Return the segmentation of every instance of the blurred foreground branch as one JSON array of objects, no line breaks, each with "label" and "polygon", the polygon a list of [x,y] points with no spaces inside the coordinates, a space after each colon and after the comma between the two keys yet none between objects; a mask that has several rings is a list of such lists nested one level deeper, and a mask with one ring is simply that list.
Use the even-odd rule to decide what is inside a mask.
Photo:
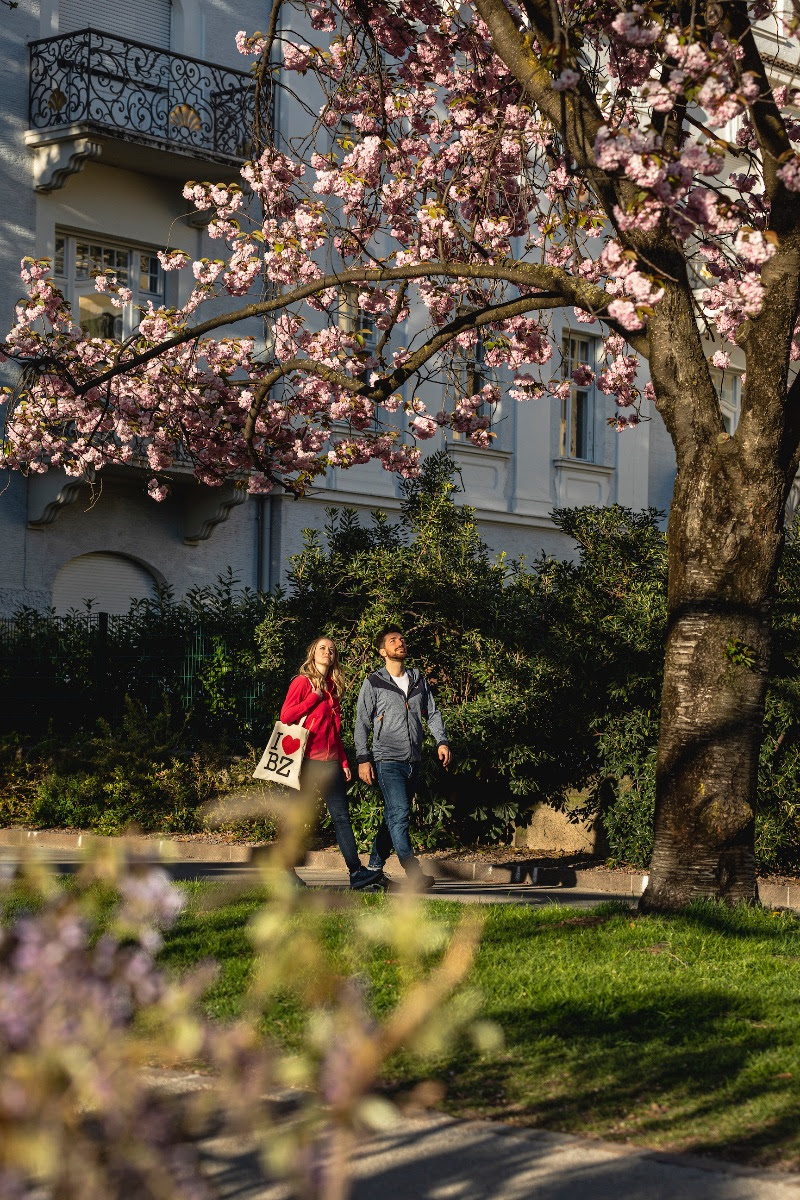
[{"label": "blurred foreground branch", "polygon": [[[385,1061],[399,1048],[433,1051],[472,1022],[476,1001],[459,989],[470,968],[480,931],[471,913],[453,935],[410,896],[364,901],[295,888],[289,869],[297,860],[312,798],[300,798],[279,841],[260,868],[266,899],[250,925],[257,960],[241,1018],[224,1026],[203,1016],[201,998],[215,976],[213,963],[177,979],[157,963],[164,930],[178,919],[186,897],[161,868],[131,861],[123,843],[95,847],[75,877],[64,884],[42,865],[28,860],[0,892],[0,1196],[5,1200],[32,1200],[46,1194],[58,1200],[211,1200],[216,1194],[196,1145],[210,1119],[256,1143],[270,1176],[292,1180],[295,1195],[314,1200],[344,1200],[349,1193],[349,1161],[359,1136],[393,1119],[393,1107],[375,1093]],[[365,974],[358,968],[377,944],[402,965],[398,1003],[381,1022],[374,1016]],[[275,996],[289,992],[300,998],[306,1021],[301,1047],[290,1052],[262,1034],[261,1022]],[[162,1066],[201,1065],[210,1071],[211,1087],[178,1103],[150,1080],[142,1068],[155,1062]],[[337,904],[352,914],[351,970],[343,973],[324,938],[324,924]],[[292,1088],[291,1110],[276,1102]]]}]

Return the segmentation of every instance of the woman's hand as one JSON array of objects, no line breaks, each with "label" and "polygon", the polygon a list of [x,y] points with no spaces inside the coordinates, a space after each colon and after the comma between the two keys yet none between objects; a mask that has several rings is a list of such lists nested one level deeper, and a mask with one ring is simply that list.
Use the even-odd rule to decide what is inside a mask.
[{"label": "woman's hand", "polygon": [[352,779],[352,774],[351,770],[348,765],[342,767],[345,779],[349,783]]}]

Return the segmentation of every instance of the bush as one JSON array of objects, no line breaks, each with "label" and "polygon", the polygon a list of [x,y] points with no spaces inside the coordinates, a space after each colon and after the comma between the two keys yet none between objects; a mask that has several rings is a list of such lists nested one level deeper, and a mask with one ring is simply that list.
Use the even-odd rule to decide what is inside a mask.
[{"label": "bush", "polygon": [[[204,829],[203,808],[212,800],[252,776],[253,755],[231,761],[229,754],[204,744],[191,752],[181,748],[185,740],[183,729],[174,730],[169,707],[151,717],[142,706],[128,699],[120,726],[115,728],[102,718],[95,733],[75,736],[65,745],[53,737],[26,747],[16,735],[0,741],[0,822],[34,827],[79,828],[107,835],[119,834],[134,826],[143,832],[192,833]],[[273,819],[214,823],[223,833],[268,841],[276,833]]]},{"label": "bush", "polygon": [[[429,741],[424,750],[415,827],[421,848],[506,839],[540,801],[569,808],[574,816],[600,816],[613,862],[645,866],[651,854],[659,706],[666,623],[666,543],[656,510],[635,513],[620,506],[556,511],[554,521],[576,544],[577,562],[542,558],[531,564],[492,556],[480,538],[473,510],[459,502],[459,486],[453,462],[442,454],[430,456],[419,479],[406,483],[398,523],[377,512],[363,526],[352,509],[328,509],[325,531],[305,530],[303,550],[291,560],[287,590],[268,597],[238,590],[231,574],[177,602],[167,594],[134,605],[129,617],[108,628],[109,656],[126,700],[118,714],[96,721],[107,692],[94,693],[92,720],[67,733],[54,706],[50,734],[32,743],[14,734],[0,743],[0,821],[82,826],[113,833],[134,822],[144,829],[189,832],[202,828],[201,806],[246,780],[310,640],[323,633],[337,640],[350,684],[343,701],[343,729],[351,734],[360,682],[381,663],[373,645],[376,632],[390,620],[405,628],[413,658],[434,686],[453,747],[454,767],[445,774]],[[757,800],[757,855],[761,870],[800,869],[800,543],[790,537],[783,556],[774,616],[775,645]],[[86,628],[76,617],[57,627],[36,614],[24,614],[20,635],[30,661],[57,664],[63,686],[90,688],[87,661]],[[366,849],[381,816],[378,792],[357,782],[350,788],[356,840]],[[269,821],[230,827],[259,838],[273,832]],[[582,807],[574,809],[574,790],[583,791]]]},{"label": "bush", "polygon": [[[545,618],[553,563],[531,573],[520,563],[492,557],[479,536],[473,509],[455,503],[459,490],[451,460],[440,454],[428,459],[420,479],[406,483],[399,525],[391,526],[384,515],[375,513],[370,526],[362,526],[352,510],[329,510],[324,536],[307,529],[303,551],[292,559],[283,646],[289,629],[297,647],[294,663],[314,636],[325,632],[337,642],[351,685],[343,701],[343,728],[352,730],[360,681],[382,663],[373,646],[377,631],[388,622],[398,622],[406,631],[413,662],[430,680],[444,714],[454,754],[453,770],[445,775],[429,743],[423,761],[415,827],[422,846],[502,838],[527,817],[535,803],[580,785],[591,757],[592,737],[570,715],[580,698],[553,645]],[[378,792],[356,783],[353,810],[354,824],[362,846],[369,841],[379,820]],[[269,620],[256,631],[267,663],[275,664],[276,637]],[[564,720],[571,731],[573,754],[564,754]]]}]

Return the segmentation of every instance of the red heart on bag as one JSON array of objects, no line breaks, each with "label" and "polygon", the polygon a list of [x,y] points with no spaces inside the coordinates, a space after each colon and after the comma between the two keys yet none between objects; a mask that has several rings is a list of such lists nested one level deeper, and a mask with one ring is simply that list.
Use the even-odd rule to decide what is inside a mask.
[{"label": "red heart on bag", "polygon": [[285,735],[283,738],[281,743],[284,754],[290,756],[296,752],[300,747],[301,743],[299,739],[295,738],[290,735]]}]

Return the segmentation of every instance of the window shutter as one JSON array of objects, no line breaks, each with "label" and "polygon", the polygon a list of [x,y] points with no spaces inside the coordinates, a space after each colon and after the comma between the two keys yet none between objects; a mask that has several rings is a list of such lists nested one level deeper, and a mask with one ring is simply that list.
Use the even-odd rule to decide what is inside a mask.
[{"label": "window shutter", "polygon": [[58,615],[64,615],[71,609],[85,610],[85,601],[92,600],[92,612],[104,611],[113,614],[127,614],[132,599],[156,597],[156,581],[143,566],[124,556],[111,553],[97,552],[82,555],[69,561],[59,570],[54,584],[52,603]]},{"label": "window shutter", "polygon": [[89,27],[98,31],[165,49],[170,48],[171,10],[171,0],[138,0],[134,3],[110,3],[106,0],[60,0],[59,19],[59,33],[65,33]]}]

